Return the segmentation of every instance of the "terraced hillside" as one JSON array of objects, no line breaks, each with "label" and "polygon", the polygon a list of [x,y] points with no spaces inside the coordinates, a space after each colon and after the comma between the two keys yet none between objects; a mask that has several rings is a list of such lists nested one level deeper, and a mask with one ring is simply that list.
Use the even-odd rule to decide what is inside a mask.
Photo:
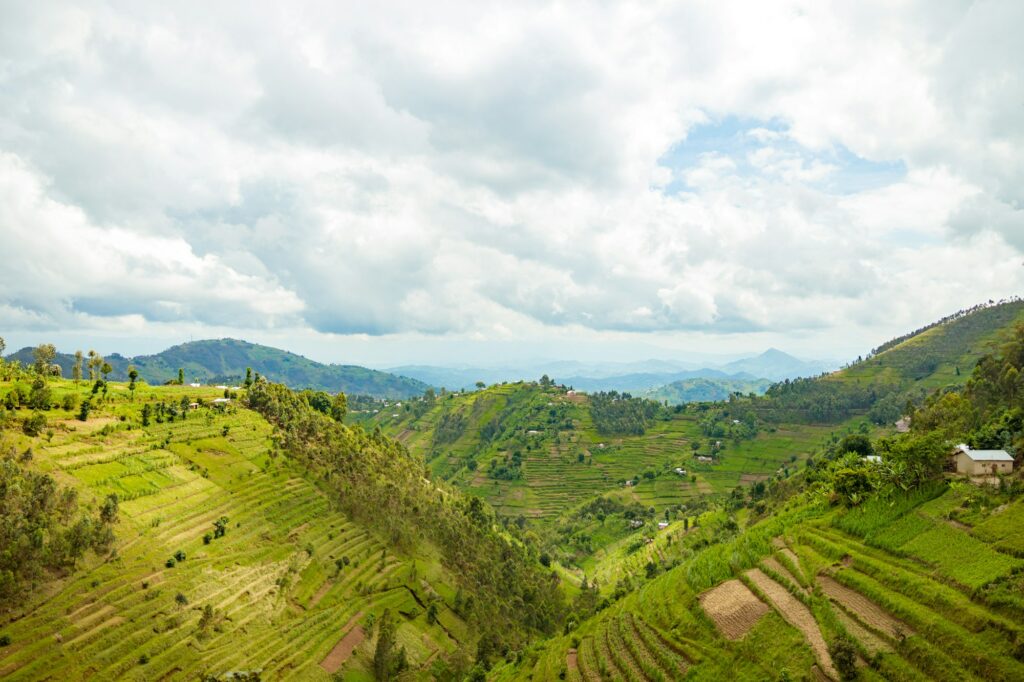
[{"label": "terraced hillside", "polygon": [[[781,425],[757,434],[753,439],[718,440],[713,461],[703,463],[696,458],[711,455],[713,439],[703,434],[700,423],[703,415],[696,405],[686,409],[663,409],[641,435],[600,434],[594,425],[587,395],[569,395],[565,389],[533,383],[500,384],[473,393],[448,393],[424,405],[422,400],[380,403],[377,411],[354,416],[369,428],[377,426],[426,458],[432,471],[471,493],[484,498],[503,515],[551,519],[595,495],[610,494],[625,502],[634,501],[659,511],[688,502],[704,494],[727,493],[738,485],[765,480],[783,467],[797,468],[839,427],[808,425]],[[509,466],[518,452],[518,466]],[[686,476],[674,472],[676,468],[686,469]]]},{"label": "terraced hillside", "polygon": [[[113,552],[81,562],[77,570],[40,585],[22,609],[0,616],[0,632],[11,644],[0,648],[0,679],[196,679],[198,672],[262,671],[263,679],[330,679],[334,671],[356,680],[368,678],[374,652],[373,622],[387,609],[398,617],[397,639],[412,669],[425,670],[469,639],[465,625],[449,606],[456,592],[453,580],[430,554],[399,554],[335,509],[316,481],[276,451],[270,425],[256,413],[231,403],[224,409],[211,403],[221,392],[183,387],[139,387],[133,398],[123,385],[111,384],[111,391],[83,423],[59,408],[46,413],[49,432],[32,439],[9,428],[2,433],[4,450],[32,451],[31,467],[51,473],[60,483],[74,487],[85,505],[93,505],[112,492],[121,500]],[[142,427],[138,420],[143,405],[204,402],[202,406]],[[67,381],[52,383],[57,400],[70,393],[84,399],[90,392]],[[11,384],[0,384],[1,396]]]},{"label": "terraced hillside", "polygon": [[1017,530],[1024,519],[1024,501],[997,491],[981,491],[970,485],[939,483],[916,493],[849,511],[836,511],[808,496],[799,506],[756,525],[729,542],[708,548],[583,623],[577,630],[528,652],[520,666],[509,665],[496,671],[494,679],[661,680],[679,679],[684,670],[688,679],[836,679],[854,672],[863,680],[919,680],[1024,679],[1024,604],[1020,585],[1024,557]]}]

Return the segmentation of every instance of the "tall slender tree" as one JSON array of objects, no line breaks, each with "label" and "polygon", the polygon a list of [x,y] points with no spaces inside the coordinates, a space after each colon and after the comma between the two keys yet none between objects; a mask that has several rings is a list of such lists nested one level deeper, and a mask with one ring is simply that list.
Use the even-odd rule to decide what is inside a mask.
[{"label": "tall slender tree", "polygon": [[72,371],[73,379],[76,385],[82,380],[83,360],[84,358],[82,350],[76,350],[75,355],[75,360]]}]

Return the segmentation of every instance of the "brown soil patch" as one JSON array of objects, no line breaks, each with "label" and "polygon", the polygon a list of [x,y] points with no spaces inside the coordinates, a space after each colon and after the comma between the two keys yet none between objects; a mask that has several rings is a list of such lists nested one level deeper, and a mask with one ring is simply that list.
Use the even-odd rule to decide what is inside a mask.
[{"label": "brown soil patch", "polygon": [[762,602],[739,580],[731,579],[700,595],[698,599],[705,611],[726,638],[733,640],[743,637],[770,608]]},{"label": "brown soil patch", "polygon": [[792,586],[806,594],[808,592],[785,566],[772,557],[768,557],[761,562],[763,566],[778,574],[791,583]]},{"label": "brown soil patch", "polygon": [[856,591],[849,588],[829,577],[824,575],[818,577],[818,581],[826,595],[852,613],[862,622],[872,629],[894,639],[898,639],[902,636],[913,634],[912,630],[900,621],[890,615],[876,604]]},{"label": "brown soil patch", "polygon": [[811,647],[825,674],[835,679],[839,677],[833,666],[826,644],[814,616],[807,607],[783,587],[756,568],[744,573],[770,601],[783,618],[801,632]]},{"label": "brown soil patch", "polygon": [[567,651],[566,657],[566,664],[569,671],[578,671],[577,660],[577,650],[572,648]]},{"label": "brown soil patch", "polygon": [[767,480],[771,477],[767,474],[742,474],[740,478],[740,484],[749,484]]},{"label": "brown soil patch", "polygon": [[352,653],[365,639],[365,633],[361,626],[355,624],[358,619],[362,617],[363,613],[359,612],[351,618],[344,628],[348,630],[346,635],[341,638],[320,664],[323,669],[332,674],[338,671],[350,657]]},{"label": "brown soil patch", "polygon": [[786,548],[785,540],[780,536],[776,536],[778,537],[772,538],[771,543],[774,548],[778,549],[782,549]]},{"label": "brown soil patch", "polygon": [[847,632],[864,646],[870,654],[874,654],[879,651],[891,651],[892,649],[886,642],[864,627],[858,622],[851,617],[843,609],[833,609],[839,621]]}]

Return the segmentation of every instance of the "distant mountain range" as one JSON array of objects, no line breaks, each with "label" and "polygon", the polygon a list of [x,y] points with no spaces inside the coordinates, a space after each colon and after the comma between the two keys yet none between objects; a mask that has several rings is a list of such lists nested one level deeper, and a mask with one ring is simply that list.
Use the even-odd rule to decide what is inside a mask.
[{"label": "distant mountain range", "polygon": [[[291,387],[396,398],[422,394],[429,386],[419,380],[354,365],[323,364],[287,351],[234,339],[196,341],[174,346],[160,353],[129,358],[115,353],[104,358],[114,369],[110,379],[127,380],[128,365],[134,365],[143,379],[152,384],[161,384],[178,377],[178,368],[184,369],[186,382],[217,383],[238,383],[243,380],[247,366],[272,381],[283,383]],[[64,377],[72,377],[73,354],[59,353],[55,362],[61,366]],[[33,363],[32,348],[26,347],[7,357],[28,364]]]},{"label": "distant mountain range", "polygon": [[411,377],[438,387],[443,386],[453,390],[473,388],[478,380],[487,384],[524,379],[538,379],[543,373],[560,383],[585,391],[621,391],[641,394],[672,383],[701,379],[709,381],[691,384],[691,388],[702,387],[697,393],[709,389],[709,382],[720,382],[716,392],[727,396],[741,385],[753,384],[755,392],[764,392],[760,380],[768,380],[768,384],[785,379],[817,375],[835,368],[838,363],[803,360],[773,348],[753,357],[741,359],[718,365],[701,365],[687,362],[655,359],[630,363],[585,363],[574,361],[539,362],[517,367],[452,367],[417,365],[394,367],[386,371]]}]

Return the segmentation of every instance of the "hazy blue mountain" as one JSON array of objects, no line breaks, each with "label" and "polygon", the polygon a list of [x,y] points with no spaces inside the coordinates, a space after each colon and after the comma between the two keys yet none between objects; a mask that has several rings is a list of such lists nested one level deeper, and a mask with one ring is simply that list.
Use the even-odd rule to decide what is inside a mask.
[{"label": "hazy blue mountain", "polygon": [[814,376],[836,368],[830,363],[819,361],[808,361],[802,360],[777,349],[772,348],[756,356],[734,361],[721,366],[722,370],[729,374],[745,373],[755,377],[762,377],[778,381],[789,378],[806,377]]}]

